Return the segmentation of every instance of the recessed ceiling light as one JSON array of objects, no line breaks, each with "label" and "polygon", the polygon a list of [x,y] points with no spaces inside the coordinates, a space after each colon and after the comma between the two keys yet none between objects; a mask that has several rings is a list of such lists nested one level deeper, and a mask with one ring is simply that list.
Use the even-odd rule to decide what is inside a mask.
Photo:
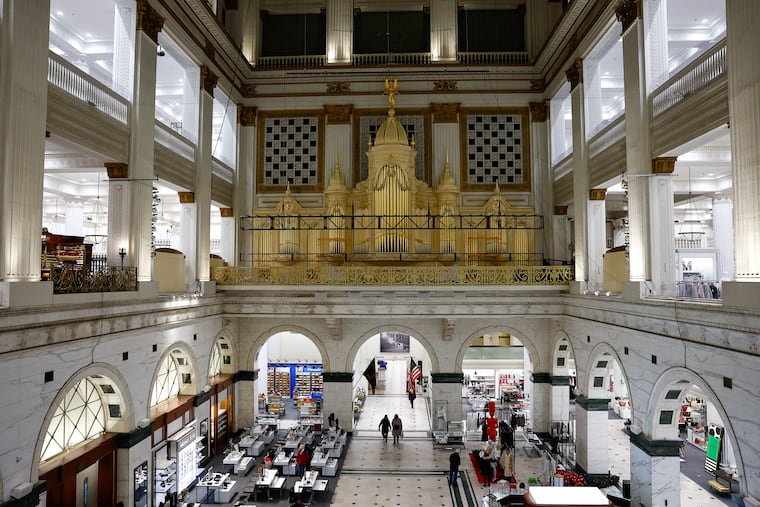
[{"label": "recessed ceiling light", "polygon": [[92,37],[92,35],[93,34],[89,33],[84,34],[87,36],[85,37]]},{"label": "recessed ceiling light", "polygon": [[706,19],[702,19],[702,23],[704,24],[708,23],[709,20],[705,18]]},{"label": "recessed ceiling light", "polygon": [[61,11],[57,11],[57,15],[59,16],[63,16],[65,14]]},{"label": "recessed ceiling light", "polygon": [[607,76],[611,73],[608,72],[604,72],[604,75]]}]

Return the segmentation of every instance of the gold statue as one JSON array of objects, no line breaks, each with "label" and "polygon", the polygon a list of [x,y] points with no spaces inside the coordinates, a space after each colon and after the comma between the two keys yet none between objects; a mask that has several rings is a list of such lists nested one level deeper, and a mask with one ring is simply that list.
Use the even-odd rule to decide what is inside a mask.
[{"label": "gold statue", "polygon": [[391,110],[395,107],[395,97],[398,93],[398,81],[396,78],[391,84],[387,77],[385,80],[384,93],[385,94],[389,95],[389,102]]}]

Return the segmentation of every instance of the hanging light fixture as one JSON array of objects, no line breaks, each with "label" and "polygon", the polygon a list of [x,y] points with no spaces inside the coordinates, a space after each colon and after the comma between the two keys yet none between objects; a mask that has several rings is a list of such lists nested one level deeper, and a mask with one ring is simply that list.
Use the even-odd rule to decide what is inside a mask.
[{"label": "hanging light fixture", "polygon": [[[690,242],[699,241],[705,233],[702,229],[702,224],[700,220],[688,220],[689,214],[696,215],[697,211],[692,200],[691,185],[691,167],[689,164],[688,169],[688,199],[687,206],[684,212],[684,218],[682,222],[682,230],[678,233],[680,237]],[[694,228],[698,226],[698,230]]]},{"label": "hanging light fixture", "polygon": [[102,231],[101,227],[104,217],[107,224],[107,213],[101,200],[100,189],[100,174],[95,174],[98,179],[97,184],[97,194],[94,206],[94,211],[92,220],[94,223],[94,234],[89,234],[84,237],[91,240],[95,245],[99,245],[103,243],[107,240],[107,231]]}]

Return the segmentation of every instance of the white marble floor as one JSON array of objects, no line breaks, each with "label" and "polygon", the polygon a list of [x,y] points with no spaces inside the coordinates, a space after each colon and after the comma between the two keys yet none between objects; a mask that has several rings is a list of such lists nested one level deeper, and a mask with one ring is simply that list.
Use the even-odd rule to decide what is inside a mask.
[{"label": "white marble floor", "polygon": [[[375,395],[367,398],[335,487],[331,504],[339,507],[354,506],[412,506],[416,505],[443,506],[456,505],[454,497],[447,485],[448,457],[452,448],[435,446],[427,434],[430,424],[424,398],[418,397],[413,410],[405,395]],[[622,420],[610,420],[610,471],[627,480],[630,476],[628,463],[630,442],[624,433]],[[715,507],[725,505],[708,491],[681,475],[681,506]],[[515,471],[518,481],[527,482],[529,477],[543,479],[540,459],[526,454],[517,440]],[[397,412],[404,422],[405,436],[398,445],[383,441],[378,430],[379,421],[386,412],[391,419]],[[472,489],[472,495],[479,506],[483,497],[489,489],[479,485],[471,462],[466,451],[462,451],[462,472]],[[480,442],[467,442],[467,450],[480,449]],[[460,482],[460,493],[465,506],[467,502]]]}]

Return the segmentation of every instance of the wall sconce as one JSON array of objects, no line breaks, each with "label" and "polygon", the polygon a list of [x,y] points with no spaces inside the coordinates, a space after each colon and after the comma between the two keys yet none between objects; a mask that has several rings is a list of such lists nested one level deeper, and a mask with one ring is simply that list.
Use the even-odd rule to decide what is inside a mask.
[{"label": "wall sconce", "polygon": [[118,253],[120,257],[121,261],[121,268],[125,267],[124,266],[124,259],[127,253],[125,248],[123,247],[119,249]]}]

